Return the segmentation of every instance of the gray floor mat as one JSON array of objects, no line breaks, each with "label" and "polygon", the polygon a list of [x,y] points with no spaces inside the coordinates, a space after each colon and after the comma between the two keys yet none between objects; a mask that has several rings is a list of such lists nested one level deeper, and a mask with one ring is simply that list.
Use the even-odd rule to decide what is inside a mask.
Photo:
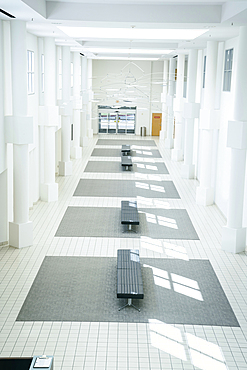
[{"label": "gray floor mat", "polygon": [[45,257],[18,316],[17,321],[58,321],[101,322],[123,322],[150,323],[150,320],[158,320],[167,324],[201,325],[238,327],[239,325],[230,305],[209,261],[203,260],[197,260],[183,261],[175,259],[164,259],[140,258],[142,265],[142,275],[144,290],[144,299],[132,301],[140,309],[140,313],[130,306],[118,312],[118,308],[126,303],[126,299],[117,299],[116,294],[116,258],[98,257]]},{"label": "gray floor mat", "polygon": [[143,209],[138,209],[140,224],[133,227],[136,232],[122,232],[127,230],[127,225],[121,225],[121,208],[105,207],[68,207],[59,226],[55,236],[60,237],[119,237],[124,237],[139,238],[145,236],[155,239],[176,239],[199,240],[198,236],[186,210],[184,209],[155,209],[151,208]]},{"label": "gray floor mat", "polygon": [[151,181],[147,180],[143,181],[127,180],[118,180],[96,179],[80,179],[73,196],[85,196],[108,197],[138,197],[136,196],[147,198],[164,198],[179,199],[180,197],[174,184],[172,181]]}]

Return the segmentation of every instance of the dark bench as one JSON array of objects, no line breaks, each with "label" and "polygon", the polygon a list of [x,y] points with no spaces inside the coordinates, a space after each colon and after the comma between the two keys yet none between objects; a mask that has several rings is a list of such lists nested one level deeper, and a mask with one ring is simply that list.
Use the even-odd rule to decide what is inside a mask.
[{"label": "dark bench", "polygon": [[121,148],[122,155],[125,155],[130,154],[130,149],[131,151],[130,146],[131,145],[122,145],[122,150]]},{"label": "dark bench", "polygon": [[130,156],[128,156],[122,155],[121,161],[123,168],[124,166],[127,171],[128,169],[128,168],[132,166],[132,160]]},{"label": "dark bench", "polygon": [[0,358],[0,369],[3,370],[32,370],[44,368],[44,366],[40,366],[43,364],[41,363],[37,364],[36,360],[37,361],[49,360],[49,364],[46,364],[45,368],[47,369],[45,370],[53,370],[54,357],[52,356],[48,356],[42,355],[44,356],[35,356],[26,358],[24,357],[17,357],[19,358],[12,357],[4,358]]},{"label": "dark bench", "polygon": [[130,230],[132,229],[132,225],[139,225],[139,217],[138,213],[137,202],[135,201],[121,201],[121,224],[126,225],[128,225]]},{"label": "dark bench", "polygon": [[120,310],[128,306],[132,306],[140,312],[140,310],[132,304],[132,299],[144,299],[142,276],[141,271],[141,267],[139,255],[139,250],[125,250],[119,249],[117,252],[117,298],[128,298],[128,303],[118,309]]}]

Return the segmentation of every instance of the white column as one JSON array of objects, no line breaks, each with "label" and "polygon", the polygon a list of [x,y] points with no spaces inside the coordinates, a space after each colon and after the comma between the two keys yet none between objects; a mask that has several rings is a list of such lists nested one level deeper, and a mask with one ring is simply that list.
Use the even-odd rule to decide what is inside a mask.
[{"label": "white column", "polygon": [[58,185],[55,181],[55,132],[59,124],[59,108],[55,105],[56,99],[56,52],[55,39],[47,37],[44,40],[44,106],[39,106],[39,123],[43,141],[43,162],[44,175],[43,181],[40,186],[40,190],[41,200],[49,202],[58,200]]},{"label": "white column", "polygon": [[195,103],[196,93],[197,64],[198,58],[198,49],[191,49],[189,53],[188,62],[187,92],[187,97],[184,107],[183,116],[185,120],[184,155],[184,162],[182,166],[181,173],[181,177],[189,179],[194,178],[195,174],[195,166],[193,163],[194,136],[194,121],[199,115],[199,104]]},{"label": "white column", "polygon": [[93,99],[92,82],[92,59],[88,59],[88,72],[87,81],[88,97],[87,114],[87,134],[88,138],[92,138],[93,136],[92,122],[91,118],[92,114],[92,104],[91,100]]},{"label": "white column", "polygon": [[165,140],[165,147],[170,149],[173,148],[174,144],[173,134],[174,128],[174,117],[173,104],[175,85],[175,66],[176,62],[175,58],[171,58],[170,60],[169,67],[169,82],[167,100],[168,113],[167,132],[167,136]]},{"label": "white column", "polygon": [[175,125],[175,130],[174,149],[172,149],[171,154],[171,159],[175,161],[179,161],[183,160],[182,139],[182,129],[183,119],[182,115],[183,111],[183,95],[184,75],[185,54],[180,54],[178,55],[177,66],[177,74],[176,93],[176,97],[174,100]]},{"label": "white column", "polygon": [[215,110],[215,97],[217,74],[217,64],[218,46],[218,42],[214,41],[209,41],[207,44],[206,68],[204,97],[204,107],[200,111],[200,124],[199,122],[200,134],[201,158],[200,165],[201,169],[200,185],[196,191],[196,202],[205,206],[214,204],[214,189],[211,184],[212,174],[212,152],[211,148],[213,147],[213,130],[217,128],[219,124],[219,110]]},{"label": "white column", "polygon": [[167,107],[166,103],[168,87],[168,60],[164,60],[163,75],[163,89],[161,94],[162,110],[162,119],[160,135],[159,137],[161,140],[165,140],[167,127]]},{"label": "white column", "polygon": [[79,52],[74,52],[73,55],[73,140],[71,150],[71,157],[76,159],[81,158],[82,154],[82,149],[80,146],[80,112],[81,108],[80,85],[79,77],[80,67],[80,56]]},{"label": "white column", "polygon": [[59,175],[64,176],[68,176],[72,174],[72,163],[70,160],[70,152],[71,130],[71,119],[73,112],[72,105],[70,100],[71,80],[71,71],[70,50],[70,46],[63,46],[62,49],[62,104],[60,107],[60,113],[62,117],[61,124],[61,160],[59,163]]},{"label": "white column", "polygon": [[14,247],[19,248],[33,245],[33,224],[29,220],[29,155],[28,144],[33,143],[33,118],[27,116],[27,59],[26,36],[26,23],[22,21],[11,21],[11,38],[12,82],[13,115],[5,117],[5,132],[6,142],[13,143],[13,215],[13,221],[9,225],[9,244]]},{"label": "white column", "polygon": [[247,39],[247,27],[240,27],[238,46],[238,53],[236,59],[235,66],[236,74],[234,100],[234,107],[233,114],[234,120],[228,122],[227,145],[231,149],[230,179],[228,209],[227,214],[227,225],[223,228],[222,237],[222,249],[234,253],[244,252],[246,245],[246,228],[242,225],[243,217],[244,192],[246,165],[247,135],[247,106],[246,102],[247,90],[247,74],[246,65],[247,53],[246,49]]},{"label": "white column", "polygon": [[82,101],[81,122],[81,136],[80,143],[82,147],[88,145],[87,121],[87,106],[89,99],[87,89],[87,83],[88,85],[87,76],[87,70],[88,72],[87,65],[87,57],[83,56],[81,60],[81,81]]},{"label": "white column", "polygon": [[7,181],[7,176],[6,153],[6,148],[4,130],[4,74],[3,69],[4,71],[3,52],[4,48],[3,31],[3,25],[0,19],[0,210],[1,208],[0,217],[0,244],[7,243],[8,239],[8,201],[7,203],[8,195],[7,190],[8,186]]}]

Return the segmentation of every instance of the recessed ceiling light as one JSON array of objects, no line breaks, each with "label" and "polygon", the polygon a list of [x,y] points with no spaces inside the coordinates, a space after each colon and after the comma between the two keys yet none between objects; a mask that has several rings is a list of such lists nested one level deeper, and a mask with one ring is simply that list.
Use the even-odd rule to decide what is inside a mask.
[{"label": "recessed ceiling light", "polygon": [[82,38],[85,40],[92,38],[100,39],[104,38],[111,39],[115,39],[119,38],[124,39],[132,39],[130,40],[139,39],[151,40],[154,39],[169,39],[173,40],[177,39],[182,40],[189,39],[193,39],[201,35],[207,31],[204,29],[156,29],[118,28],[104,28],[82,27],[76,27],[60,26],[59,29],[60,29],[69,36],[78,39]]}]

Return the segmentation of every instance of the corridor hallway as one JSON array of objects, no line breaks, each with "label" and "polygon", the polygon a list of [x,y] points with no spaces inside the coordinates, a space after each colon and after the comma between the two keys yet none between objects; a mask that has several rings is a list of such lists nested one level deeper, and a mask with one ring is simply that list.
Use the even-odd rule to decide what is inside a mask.
[{"label": "corridor hallway", "polygon": [[[30,212],[30,218],[34,226],[34,242],[32,247],[19,250],[2,245],[0,252],[1,299],[0,304],[0,357],[25,357],[42,354],[54,355],[54,370],[97,370],[107,369],[116,370],[129,369],[176,370],[180,369],[247,370],[247,257],[245,253],[232,254],[221,251],[221,233],[226,221],[216,206],[203,207],[196,204],[195,197],[198,181],[181,179],[181,162],[171,161],[169,149],[165,149],[164,142],[154,138],[133,136],[95,135],[89,142],[89,146],[83,148],[83,159],[73,160],[73,174],[68,177],[57,177],[59,189],[59,198],[57,202],[49,203],[39,201]],[[174,273],[159,275],[155,266],[153,270],[156,286],[163,279],[163,290],[171,289],[178,298],[178,302],[187,302],[192,308],[197,305],[198,296],[204,305],[205,293],[213,299],[208,304],[209,311],[202,311],[197,324],[191,322],[196,318],[188,312],[188,316],[181,315],[182,308],[170,301],[163,308],[163,315],[170,306],[178,310],[174,314],[179,321],[174,323],[162,321],[151,315],[147,322],[137,322],[139,318],[131,320],[131,315],[139,315],[130,308],[125,308],[125,322],[114,321],[115,307],[112,307],[113,320],[106,321],[38,320],[28,319],[21,321],[18,316],[25,300],[46,257],[76,257],[91,258],[100,257],[116,258],[118,249],[140,249],[140,260],[163,259],[170,263],[193,266],[198,276],[208,289],[203,293],[199,282]],[[179,238],[161,239],[144,235],[95,236],[93,230],[82,230],[83,235],[69,236],[60,236],[59,226],[69,208],[119,208],[122,196],[73,195],[81,179],[94,181],[113,180],[141,183],[157,182],[156,191],[160,192],[159,182],[173,181],[180,198],[166,198],[166,190],[162,189],[164,196],[149,198],[137,195],[138,209],[150,209],[150,215],[146,212],[146,222],[155,223],[160,219],[151,215],[168,210],[186,210],[193,227],[194,237],[190,239],[184,239],[181,233]],[[133,163],[137,163],[140,171],[98,172],[85,171],[89,159],[92,167],[95,163],[118,162],[120,158],[114,157],[92,156],[93,149],[117,149],[117,145],[97,145],[98,139],[110,139],[122,143],[133,140],[154,140],[157,146],[139,146],[138,150],[147,153],[142,157],[133,157]],[[214,317],[220,317],[223,323],[228,314],[235,326],[212,324]],[[225,308],[221,305],[215,292],[224,292],[229,303]],[[157,173],[158,164],[164,163],[169,173]],[[206,266],[211,280],[207,281],[200,266]],[[156,149],[160,150],[161,158],[155,156],[151,159],[149,153]],[[163,215],[161,221],[172,224],[171,228],[180,228]],[[98,315],[104,312],[104,302],[96,307]],[[144,290],[144,301],[139,303],[144,305],[150,293]],[[218,279],[220,284],[216,287],[211,285]],[[70,228],[76,224],[76,219],[72,220]],[[112,282],[112,292],[116,291]],[[88,231],[92,236],[84,235]],[[60,306],[56,311],[64,310]],[[92,294],[92,308],[94,303]]]}]

